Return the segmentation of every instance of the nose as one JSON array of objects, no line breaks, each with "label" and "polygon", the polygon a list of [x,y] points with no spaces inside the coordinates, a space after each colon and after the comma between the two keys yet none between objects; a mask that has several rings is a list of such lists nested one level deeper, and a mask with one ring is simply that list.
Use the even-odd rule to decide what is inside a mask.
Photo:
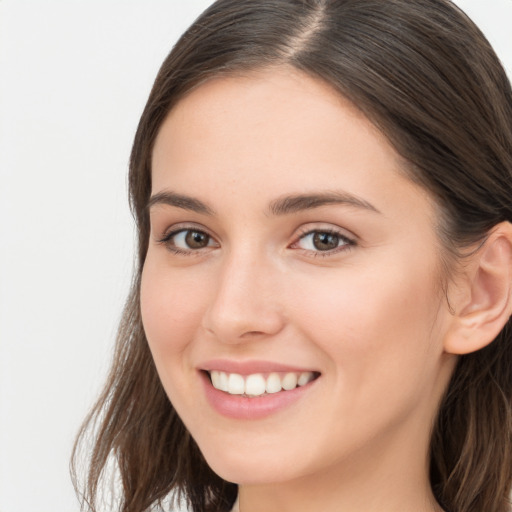
[{"label": "nose", "polygon": [[214,335],[221,342],[234,344],[275,335],[284,327],[285,321],[281,304],[277,273],[279,269],[273,268],[271,264],[266,264],[263,258],[258,258],[245,254],[233,255],[222,264],[211,301],[205,312],[202,325],[209,333]]}]

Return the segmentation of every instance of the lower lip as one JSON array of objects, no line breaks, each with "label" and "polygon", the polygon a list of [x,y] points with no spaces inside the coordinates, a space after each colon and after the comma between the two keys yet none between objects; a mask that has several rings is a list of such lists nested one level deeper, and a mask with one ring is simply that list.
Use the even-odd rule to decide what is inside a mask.
[{"label": "lower lip", "polygon": [[252,420],[264,418],[278,412],[299,400],[306,395],[318,378],[303,386],[298,387],[292,390],[263,395],[251,398],[239,395],[232,395],[214,388],[207,373],[200,371],[207,399],[211,406],[220,414],[229,418]]}]

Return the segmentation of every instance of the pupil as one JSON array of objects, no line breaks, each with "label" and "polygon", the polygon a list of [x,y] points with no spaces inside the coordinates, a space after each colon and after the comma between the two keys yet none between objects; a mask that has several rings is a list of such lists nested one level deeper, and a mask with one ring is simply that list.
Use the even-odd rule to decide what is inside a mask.
[{"label": "pupil", "polygon": [[328,233],[315,233],[313,240],[313,243],[316,249],[323,251],[334,249],[338,247],[339,242],[339,238],[337,235]]},{"label": "pupil", "polygon": [[209,236],[204,233],[192,231],[189,231],[185,237],[187,245],[191,248],[202,248],[207,246],[209,241]]}]

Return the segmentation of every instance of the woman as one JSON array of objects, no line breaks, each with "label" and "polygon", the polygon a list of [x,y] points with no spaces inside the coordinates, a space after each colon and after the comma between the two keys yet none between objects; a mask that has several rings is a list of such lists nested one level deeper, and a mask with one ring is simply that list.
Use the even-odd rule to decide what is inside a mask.
[{"label": "woman", "polygon": [[512,92],[504,71],[485,38],[466,16],[446,0],[220,0],[205,12],[183,36],[162,65],[139,125],[131,156],[130,193],[139,232],[139,265],[121,326],[114,362],[106,388],[82,430],[83,437],[93,422],[97,429],[84,500],[93,511],[104,469],[113,456],[122,481],[122,512],[149,510],[175,490],[195,512],[204,511],[357,511],[502,512],[509,510],[511,425],[510,322],[512,307]]}]

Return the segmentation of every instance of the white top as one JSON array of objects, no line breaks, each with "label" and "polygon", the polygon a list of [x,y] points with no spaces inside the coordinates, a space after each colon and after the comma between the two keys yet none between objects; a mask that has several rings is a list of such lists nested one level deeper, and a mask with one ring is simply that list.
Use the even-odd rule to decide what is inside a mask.
[{"label": "white top", "polygon": [[238,496],[235,502],[231,511],[232,512],[240,512],[239,507],[239,499]]}]

